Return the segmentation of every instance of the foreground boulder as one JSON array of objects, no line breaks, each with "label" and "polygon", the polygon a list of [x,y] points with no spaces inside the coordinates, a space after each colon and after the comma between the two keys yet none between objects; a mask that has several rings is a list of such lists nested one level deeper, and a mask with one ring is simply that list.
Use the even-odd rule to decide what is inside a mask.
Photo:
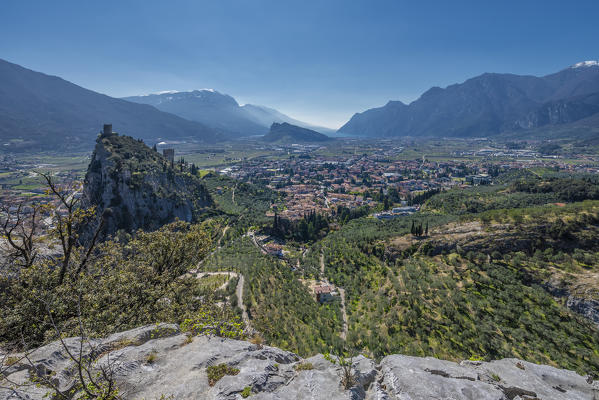
[{"label": "foreground boulder", "polygon": [[[49,389],[43,385],[27,384],[33,376],[43,376],[57,388],[65,392],[77,386],[77,370],[66,349],[77,358],[81,347],[84,359],[94,360],[96,366],[111,365],[115,382],[122,397],[129,399],[210,399],[229,400],[245,398],[271,400],[298,399],[370,399],[374,400],[417,399],[511,399],[599,399],[599,384],[574,372],[514,359],[506,359],[490,362],[466,361],[459,363],[435,359],[394,355],[383,358],[379,364],[361,355],[353,359],[353,383],[348,390],[342,384],[342,369],[329,358],[319,355],[306,359],[279,349],[236,340],[204,336],[190,337],[180,332],[178,326],[170,324],[158,324],[112,335],[106,339],[84,341],[82,348],[80,338],[65,339],[63,343],[54,342],[35,350],[25,358],[4,367],[5,380],[0,381],[0,399],[42,399]],[[229,373],[216,378],[207,376],[209,369],[222,364],[229,368]]]}]

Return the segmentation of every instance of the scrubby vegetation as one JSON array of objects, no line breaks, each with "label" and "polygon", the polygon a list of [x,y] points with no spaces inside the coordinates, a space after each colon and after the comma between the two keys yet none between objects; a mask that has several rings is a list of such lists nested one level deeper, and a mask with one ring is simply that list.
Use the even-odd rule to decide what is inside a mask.
[{"label": "scrubby vegetation", "polygon": [[313,364],[309,362],[303,362],[295,365],[295,370],[299,371],[310,370],[314,369]]},{"label": "scrubby vegetation", "polygon": [[[154,232],[139,232],[127,242],[111,241],[100,244],[81,272],[69,267],[63,282],[58,281],[60,272],[51,261],[41,260],[28,268],[19,272],[18,279],[3,274],[0,284],[0,340],[4,342],[20,342],[23,338],[30,347],[55,338],[57,327],[63,335],[79,335],[80,320],[90,336],[101,336],[150,323],[167,321],[180,323],[186,318],[191,317],[205,305],[197,297],[211,294],[200,287],[194,276],[182,277],[205,253],[210,242],[201,227],[176,221]],[[72,258],[79,261],[86,255],[78,252]]]},{"label": "scrubby vegetation", "polygon": [[243,232],[248,227],[255,224],[258,225],[270,224],[273,219],[265,216],[271,205],[279,199],[279,194],[263,185],[259,184],[251,184],[240,182],[228,177],[213,174],[209,174],[202,177],[202,182],[206,187],[214,200],[216,209],[231,220],[236,222],[239,232]]},{"label": "scrubby vegetation", "polygon": [[426,202],[423,209],[446,214],[457,214],[478,213],[498,209],[510,209],[534,206],[557,202],[578,202],[586,200],[599,200],[599,183],[597,177],[585,175],[564,177],[560,174],[552,173],[542,177],[537,176],[522,178],[522,174],[512,174],[504,178],[506,184],[495,186],[481,186],[464,189],[455,189],[435,195]]},{"label": "scrubby vegetation", "polygon": [[[572,290],[586,282],[585,273],[593,271],[599,237],[599,207],[596,201],[522,208],[496,208],[514,196],[510,191],[499,191],[495,188],[477,188],[471,192],[485,196],[492,202],[491,211],[464,213],[462,206],[453,214],[428,214],[382,222],[365,219],[355,220],[318,242],[308,257],[313,275],[317,273],[318,253],[322,251],[325,258],[325,273],[332,282],[345,288],[348,300],[349,326],[348,344],[378,357],[392,353],[399,353],[450,359],[519,357],[530,361],[555,365],[585,373],[599,371],[599,333],[591,322],[569,310],[543,286],[548,280],[562,282],[560,287]],[[432,234],[421,236],[408,235],[410,227],[428,223]],[[479,223],[475,236],[461,236],[460,225]],[[427,205],[442,204],[447,211],[448,192],[433,196]],[[394,249],[397,236],[406,244],[401,250]],[[459,202],[469,199],[467,193]]]},{"label": "scrubby vegetation", "polygon": [[230,270],[241,272],[245,278],[244,301],[248,309],[254,328],[261,332],[267,343],[305,355],[327,350],[340,342],[338,335],[341,329],[341,317],[338,304],[319,305],[287,264],[274,258],[260,253],[249,238],[243,237],[232,241],[204,262],[205,269]]},{"label": "scrubby vegetation", "polygon": [[[147,163],[158,173],[175,174],[198,184],[210,205],[203,204],[194,224],[176,221],[152,231],[123,230],[103,241],[80,240],[79,233],[97,211],[73,204],[66,217],[45,208],[39,212],[55,219],[57,228],[39,238],[57,253],[46,257],[34,256],[35,246],[13,251],[0,279],[0,342],[35,346],[62,335],[79,335],[100,336],[153,322],[177,322],[188,335],[205,334],[244,339],[249,329],[254,345],[271,344],[304,356],[331,351],[341,354],[344,349],[377,357],[396,353],[456,360],[513,357],[573,369],[583,373],[599,373],[599,330],[589,321],[566,307],[563,292],[598,299],[595,276],[599,259],[599,182],[592,176],[524,171],[499,175],[498,184],[445,191],[432,190],[410,196],[409,202],[424,202],[420,213],[384,221],[370,217],[371,208],[339,209],[331,215],[309,213],[295,222],[267,215],[282,195],[260,184],[245,183],[178,164],[173,167],[153,151],[134,152],[140,144],[116,137],[102,138],[110,143],[115,171],[134,170]],[[272,257],[255,239],[254,233],[271,234],[284,243],[291,255]],[[311,289],[318,285],[329,285],[344,296],[349,328],[345,337],[341,298],[338,294],[320,304]],[[210,385],[236,370],[223,364],[207,368]],[[399,191],[368,193],[380,200],[384,208],[401,199]],[[217,275],[199,279],[189,271],[199,266],[202,271],[238,272],[231,280]],[[145,177],[132,174],[125,183],[145,192]],[[345,383],[352,384],[351,362],[336,360],[346,370]],[[235,290],[243,278],[243,311]],[[55,193],[65,202],[76,201],[58,187]],[[295,366],[298,371],[312,368],[308,363]],[[241,396],[251,395],[249,386]]]},{"label": "scrubby vegetation", "polygon": [[236,375],[240,372],[238,368],[232,367],[226,364],[220,364],[216,365],[207,367],[206,370],[208,378],[208,382],[210,386],[213,386],[221,379],[226,375],[232,375],[232,376]]},{"label": "scrubby vegetation", "polygon": [[[213,291],[202,287],[194,276],[185,274],[207,254],[210,247],[211,224],[192,225],[178,220],[152,232],[137,231],[132,234],[123,233],[112,239],[101,243],[95,239],[83,244],[79,239],[79,232],[94,216],[94,211],[84,209],[69,189],[56,184],[48,177],[49,188],[66,212],[59,213],[45,205],[39,205],[34,213],[6,222],[4,235],[28,231],[28,235],[11,238],[14,245],[8,248],[0,278],[0,343],[25,347],[35,346],[63,335],[96,337],[154,322],[179,322],[196,317],[198,312],[220,300]],[[54,228],[44,233],[34,229],[44,215],[53,220]],[[49,244],[55,253],[53,257],[41,256],[38,251]]]}]

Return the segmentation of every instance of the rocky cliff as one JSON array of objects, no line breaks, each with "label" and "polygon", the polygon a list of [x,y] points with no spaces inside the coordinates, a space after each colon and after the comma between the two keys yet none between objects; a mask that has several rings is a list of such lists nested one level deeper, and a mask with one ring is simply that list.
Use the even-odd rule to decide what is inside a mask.
[{"label": "rocky cliff", "polygon": [[96,206],[99,215],[105,215],[105,234],[111,234],[120,229],[131,231],[138,229],[155,229],[177,218],[181,220],[191,222],[212,203],[211,197],[199,178],[181,170],[178,165],[173,165],[164,157],[141,142],[130,137],[112,134],[99,136],[85,179],[83,191],[85,206]]},{"label": "rocky cliff", "polygon": [[[376,399],[380,400],[409,399],[511,399],[595,399],[599,397],[599,383],[570,371],[531,363],[516,359],[506,359],[489,362],[465,361],[458,363],[436,359],[394,355],[386,356],[379,362],[360,356],[353,359],[352,372],[355,378],[353,386],[346,390],[341,383],[342,369],[322,355],[302,359],[296,355],[279,349],[236,340],[199,336],[191,338],[180,332],[177,325],[161,324],[143,327],[114,335],[102,340],[84,341],[83,355],[96,360],[96,366],[112,363],[114,380],[124,398],[133,399],[212,399],[229,400],[245,398],[269,400],[282,399]],[[30,361],[20,360],[4,368],[5,382],[0,381],[0,399],[41,399],[48,390],[44,385],[24,386],[32,376],[47,376],[62,392],[72,388],[76,379],[76,370],[65,350],[65,345],[76,358],[79,353],[80,338],[68,338],[63,343],[54,342],[33,351],[29,356]],[[231,374],[209,382],[208,368],[223,364],[233,369]]]}]

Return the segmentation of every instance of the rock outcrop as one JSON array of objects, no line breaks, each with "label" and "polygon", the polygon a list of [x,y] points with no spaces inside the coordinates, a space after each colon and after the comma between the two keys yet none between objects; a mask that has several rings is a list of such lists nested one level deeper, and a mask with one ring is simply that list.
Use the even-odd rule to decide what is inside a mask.
[{"label": "rock outcrop", "polygon": [[130,137],[113,134],[99,136],[85,179],[83,194],[85,206],[95,206],[99,215],[104,214],[105,221],[104,234],[111,234],[120,229],[131,231],[139,229],[155,229],[177,218],[184,221],[191,222],[208,206],[212,204],[210,195],[198,177],[181,171],[178,165],[173,165],[164,157],[141,142]]},{"label": "rock outcrop", "polygon": [[549,281],[545,284],[543,286],[551,295],[562,300],[567,308],[585,317],[598,327],[599,327],[599,301],[594,298],[595,295],[594,291],[586,291],[576,290],[572,294],[572,289],[560,282]]},{"label": "rock outcrop", "polygon": [[[207,399],[232,400],[247,397],[264,400],[337,399],[395,400],[404,399],[511,399],[594,399],[599,397],[599,384],[574,372],[514,359],[506,359],[489,362],[465,361],[458,363],[436,359],[394,355],[384,357],[378,364],[362,355],[353,359],[354,386],[346,390],[341,384],[342,369],[321,354],[304,360],[292,353],[243,341],[203,336],[193,337],[191,341],[176,325],[158,324],[115,334],[103,340],[84,341],[83,354],[96,360],[97,365],[113,364],[115,381],[123,397],[129,399]],[[4,368],[5,381],[0,381],[0,399],[41,399],[48,390],[45,386],[11,386],[10,382],[24,384],[34,375],[50,377],[59,390],[69,390],[77,380],[73,364],[60,342],[54,342],[33,351],[29,356],[29,362],[22,360]],[[210,386],[207,374],[207,367],[225,364],[238,370],[237,374],[224,376]],[[70,338],[63,341],[73,354],[78,354],[80,338]]]}]

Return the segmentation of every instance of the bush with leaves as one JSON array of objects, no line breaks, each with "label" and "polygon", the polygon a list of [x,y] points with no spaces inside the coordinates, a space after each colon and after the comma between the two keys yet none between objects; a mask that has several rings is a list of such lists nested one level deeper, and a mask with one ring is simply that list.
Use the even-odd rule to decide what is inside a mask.
[{"label": "bush with leaves", "polygon": [[224,337],[234,339],[242,339],[245,337],[244,330],[244,325],[239,316],[234,314],[230,308],[210,306],[203,306],[193,314],[192,318],[185,319],[181,324],[181,330],[185,332],[189,332],[194,335],[212,335],[220,337]]},{"label": "bush with leaves", "polygon": [[213,386],[221,379],[226,375],[237,375],[240,371],[239,369],[235,368],[223,363],[216,365],[207,367],[206,370],[208,378],[208,382],[210,386]]}]

